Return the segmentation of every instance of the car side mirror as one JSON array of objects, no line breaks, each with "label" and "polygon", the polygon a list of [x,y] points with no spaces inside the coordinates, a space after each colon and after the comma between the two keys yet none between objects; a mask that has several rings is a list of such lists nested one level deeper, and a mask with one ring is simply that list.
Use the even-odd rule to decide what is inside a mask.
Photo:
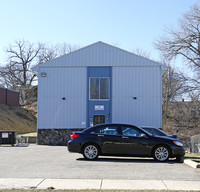
[{"label": "car side mirror", "polygon": [[146,138],[148,136],[146,134],[142,133],[140,135],[141,138]]},{"label": "car side mirror", "polygon": [[173,138],[178,139],[178,135],[177,134],[173,134],[172,137]]}]

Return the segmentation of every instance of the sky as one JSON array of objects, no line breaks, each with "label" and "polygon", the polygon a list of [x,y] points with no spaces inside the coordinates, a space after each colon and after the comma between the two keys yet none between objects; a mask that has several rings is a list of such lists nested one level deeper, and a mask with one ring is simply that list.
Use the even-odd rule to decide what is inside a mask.
[{"label": "sky", "polygon": [[0,0],[0,66],[5,65],[5,49],[10,45],[14,44],[15,40],[21,40],[23,39],[32,43],[42,42],[50,45],[61,43],[65,43],[82,47],[100,41],[117,46],[128,51],[132,51],[138,48],[148,53],[152,59],[159,60],[159,53],[155,48],[153,43],[164,35],[167,27],[178,28],[178,20],[182,18],[184,13],[187,13],[194,4],[200,2],[200,0]]}]

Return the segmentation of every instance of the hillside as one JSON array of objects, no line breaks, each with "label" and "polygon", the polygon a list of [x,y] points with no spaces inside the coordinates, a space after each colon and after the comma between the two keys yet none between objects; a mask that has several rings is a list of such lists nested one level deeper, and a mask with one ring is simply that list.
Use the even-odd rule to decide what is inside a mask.
[{"label": "hillside", "polygon": [[36,126],[37,122],[36,113],[32,110],[27,109],[20,107],[13,107],[5,105],[0,104],[0,130],[8,130],[17,131],[18,134],[32,132],[36,131]]}]

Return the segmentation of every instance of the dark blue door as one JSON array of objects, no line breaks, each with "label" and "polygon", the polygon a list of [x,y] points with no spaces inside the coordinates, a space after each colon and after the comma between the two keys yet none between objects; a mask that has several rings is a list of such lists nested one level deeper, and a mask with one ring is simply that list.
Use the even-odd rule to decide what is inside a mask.
[{"label": "dark blue door", "polygon": [[112,68],[110,67],[88,67],[88,111],[87,116],[88,122],[88,126],[92,126],[96,124],[108,123],[112,123],[111,106],[111,95],[112,75]]}]

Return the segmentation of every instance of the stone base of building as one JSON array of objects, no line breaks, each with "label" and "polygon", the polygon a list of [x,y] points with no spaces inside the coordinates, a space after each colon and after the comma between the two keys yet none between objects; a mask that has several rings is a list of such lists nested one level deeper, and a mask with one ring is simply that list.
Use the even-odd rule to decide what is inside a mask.
[{"label": "stone base of building", "polygon": [[84,129],[38,129],[37,134],[37,144],[42,145],[67,145],[68,140],[70,140],[70,135],[75,131],[81,131]]}]

